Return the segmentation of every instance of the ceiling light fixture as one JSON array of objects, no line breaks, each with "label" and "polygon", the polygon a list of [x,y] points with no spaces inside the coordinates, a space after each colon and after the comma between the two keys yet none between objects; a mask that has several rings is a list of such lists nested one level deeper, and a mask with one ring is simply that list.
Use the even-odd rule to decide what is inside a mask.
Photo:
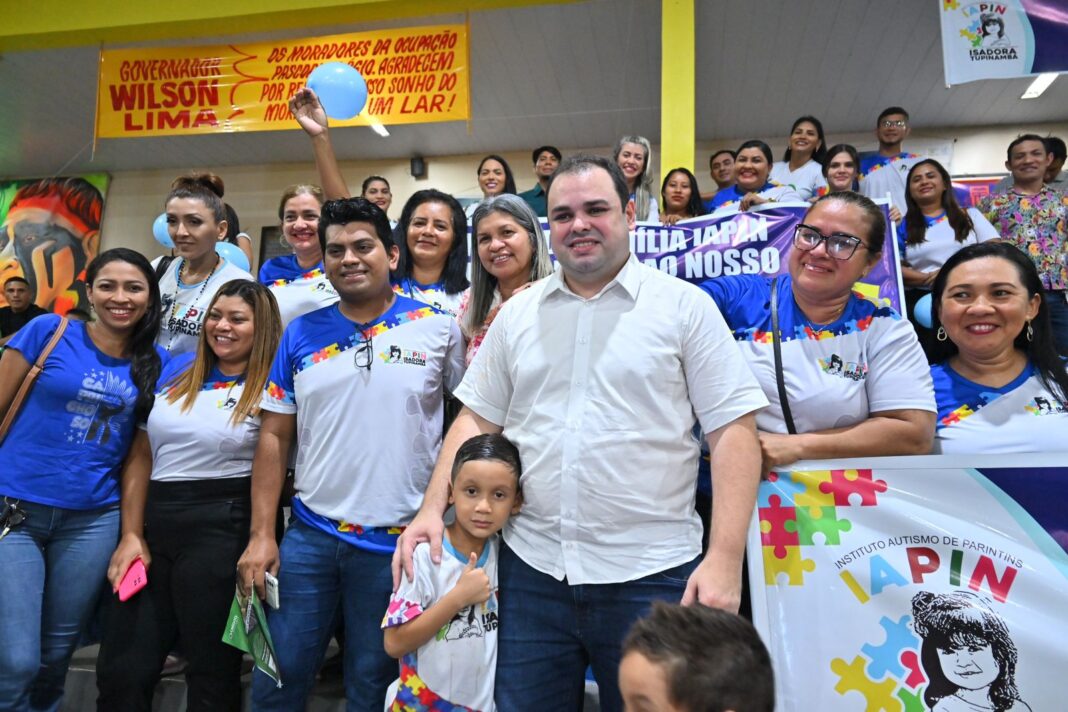
[{"label": "ceiling light fixture", "polygon": [[372,122],[371,125],[372,130],[377,134],[382,137],[388,137],[391,135],[388,131],[385,126],[378,122]]},{"label": "ceiling light fixture", "polygon": [[1053,82],[1057,77],[1059,73],[1044,73],[1037,76],[1020,98],[1023,100],[1033,99],[1039,97]]}]

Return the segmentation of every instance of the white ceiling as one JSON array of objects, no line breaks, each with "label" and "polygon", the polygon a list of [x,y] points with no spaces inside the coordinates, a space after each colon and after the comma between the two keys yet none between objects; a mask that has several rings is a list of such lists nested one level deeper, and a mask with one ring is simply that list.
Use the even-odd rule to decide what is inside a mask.
[{"label": "white ceiling", "polygon": [[[1068,81],[1061,79],[1037,101],[1018,101],[1029,79],[987,81],[944,88],[938,20],[938,0],[696,0],[697,140],[784,136],[795,116],[811,113],[822,118],[828,134],[868,131],[881,108],[896,103],[910,110],[915,128],[1062,122],[1068,115]],[[377,159],[519,150],[548,142],[566,148],[606,145],[625,132],[645,135],[655,143],[660,140],[660,0],[590,0],[586,2],[470,13],[472,121],[390,127],[391,137],[382,140],[365,127],[335,131],[334,142],[341,159]],[[0,96],[5,96],[0,143],[0,177],[27,177],[79,172],[306,162],[309,148],[300,131],[178,137],[100,140],[91,159],[96,83],[97,47],[81,47],[51,51],[10,53],[0,59]],[[392,26],[463,22],[463,15],[438,15],[414,20],[368,25],[293,28],[291,32],[224,37],[227,42],[330,34]],[[221,43],[223,36],[201,36],[190,44]]]}]

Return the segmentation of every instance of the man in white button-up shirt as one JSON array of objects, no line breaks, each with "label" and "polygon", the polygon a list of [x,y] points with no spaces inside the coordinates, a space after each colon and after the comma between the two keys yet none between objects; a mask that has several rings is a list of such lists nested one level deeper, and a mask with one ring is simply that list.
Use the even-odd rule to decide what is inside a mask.
[{"label": "man in white button-up shirt", "polygon": [[[591,664],[599,684],[602,710],[622,710],[617,678],[621,642],[630,624],[657,598],[738,610],[746,525],[754,505],[761,460],[753,413],[768,404],[715,306],[698,288],[639,263],[630,253],[629,232],[634,226],[634,207],[617,166],[601,158],[577,156],[566,160],[551,181],[548,199],[552,247],[563,269],[511,298],[499,312],[456,395],[466,405],[447,436],[419,515],[403,536],[394,564],[410,570],[410,555],[417,541],[430,540],[433,557],[439,557],[452,457],[461,443],[480,432],[503,432],[518,445],[523,461],[524,510],[505,529],[499,569],[500,629],[496,697],[499,710],[580,710],[585,667]],[[709,435],[715,493],[710,551],[701,559],[701,524],[693,506],[699,444],[691,433],[696,420]]]}]

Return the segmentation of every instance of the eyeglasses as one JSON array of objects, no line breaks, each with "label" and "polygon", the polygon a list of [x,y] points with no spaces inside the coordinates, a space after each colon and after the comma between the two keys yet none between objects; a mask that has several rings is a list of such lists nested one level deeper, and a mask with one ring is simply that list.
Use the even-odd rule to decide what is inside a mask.
[{"label": "eyeglasses", "polygon": [[906,120],[885,120],[880,124],[884,128],[906,128],[908,124]]},{"label": "eyeglasses", "polygon": [[868,248],[862,240],[852,235],[836,232],[829,235],[824,235],[814,228],[800,223],[795,228],[793,239],[793,244],[802,251],[812,251],[822,242],[826,242],[826,250],[828,255],[835,259],[844,261],[850,259],[858,247]]},{"label": "eyeglasses", "polygon": [[357,369],[364,368],[370,372],[373,358],[372,336],[370,330],[357,329],[356,335],[354,357],[354,365]]}]

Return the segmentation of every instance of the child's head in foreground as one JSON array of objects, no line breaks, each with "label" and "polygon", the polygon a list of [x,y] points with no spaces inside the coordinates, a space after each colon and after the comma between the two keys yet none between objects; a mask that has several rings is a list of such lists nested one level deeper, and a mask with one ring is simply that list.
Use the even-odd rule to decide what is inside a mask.
[{"label": "child's head in foreground", "polygon": [[620,689],[627,712],[774,712],[774,680],[769,654],[752,625],[740,616],[720,610],[697,605],[685,607],[656,601],[650,613],[632,626],[623,644],[619,678]]},{"label": "child's head in foreground", "polygon": [[511,515],[517,514],[521,506],[520,479],[522,468],[518,449],[509,439],[499,434],[481,434],[464,442],[457,451],[452,468],[449,503],[455,506],[456,524],[468,535],[477,539],[485,539],[500,530]]}]

